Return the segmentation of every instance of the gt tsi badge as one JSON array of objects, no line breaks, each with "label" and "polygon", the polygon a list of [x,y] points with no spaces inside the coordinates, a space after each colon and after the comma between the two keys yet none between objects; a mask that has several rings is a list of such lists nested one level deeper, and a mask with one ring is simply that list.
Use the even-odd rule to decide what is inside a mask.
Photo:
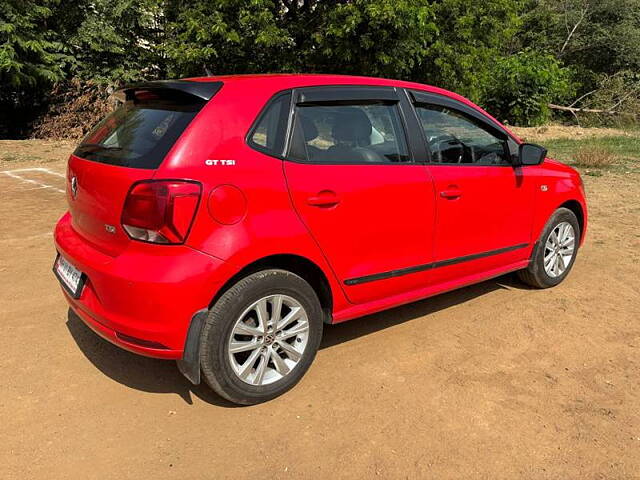
[{"label": "gt tsi badge", "polygon": [[236,161],[231,159],[207,159],[204,163],[208,166],[214,166],[218,165],[227,166],[232,166],[236,164]]}]

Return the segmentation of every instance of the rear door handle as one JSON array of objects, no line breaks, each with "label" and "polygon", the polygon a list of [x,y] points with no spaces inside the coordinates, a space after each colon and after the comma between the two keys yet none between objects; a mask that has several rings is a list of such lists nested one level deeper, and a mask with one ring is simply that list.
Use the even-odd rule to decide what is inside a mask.
[{"label": "rear door handle", "polygon": [[441,191],[440,194],[441,197],[450,200],[458,199],[462,196],[462,192],[460,189],[454,188],[449,188],[449,189]]},{"label": "rear door handle", "polygon": [[332,207],[338,205],[340,202],[340,198],[334,191],[324,190],[313,196],[307,198],[307,203],[312,206],[324,208]]}]

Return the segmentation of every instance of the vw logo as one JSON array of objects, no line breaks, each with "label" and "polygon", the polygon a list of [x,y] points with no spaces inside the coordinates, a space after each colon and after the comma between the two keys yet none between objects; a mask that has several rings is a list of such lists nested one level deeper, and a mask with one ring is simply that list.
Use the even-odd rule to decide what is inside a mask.
[{"label": "vw logo", "polygon": [[75,176],[73,176],[70,183],[72,196],[75,199],[77,196],[77,190],[78,186],[77,181],[77,177]]}]

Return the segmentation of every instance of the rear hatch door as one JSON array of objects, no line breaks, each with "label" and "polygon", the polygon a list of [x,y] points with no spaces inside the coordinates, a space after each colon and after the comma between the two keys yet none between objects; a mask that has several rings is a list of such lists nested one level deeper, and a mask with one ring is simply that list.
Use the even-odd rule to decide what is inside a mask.
[{"label": "rear hatch door", "polygon": [[131,241],[119,222],[127,194],[135,182],[152,178],[160,165],[180,136],[204,105],[221,86],[220,82],[200,82],[179,81],[175,82],[153,82],[127,88],[120,92],[123,104],[93,128],[76,149],[69,159],[67,181],[67,192],[73,227],[79,234],[101,251],[113,256],[119,254]]}]

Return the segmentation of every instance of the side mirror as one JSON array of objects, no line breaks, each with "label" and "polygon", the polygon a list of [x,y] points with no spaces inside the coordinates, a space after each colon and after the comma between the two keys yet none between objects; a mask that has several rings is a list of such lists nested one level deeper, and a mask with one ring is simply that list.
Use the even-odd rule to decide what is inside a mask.
[{"label": "side mirror", "polygon": [[546,157],[547,153],[547,149],[541,146],[534,144],[524,143],[519,146],[519,163],[524,166],[529,165],[538,165],[543,162]]}]

